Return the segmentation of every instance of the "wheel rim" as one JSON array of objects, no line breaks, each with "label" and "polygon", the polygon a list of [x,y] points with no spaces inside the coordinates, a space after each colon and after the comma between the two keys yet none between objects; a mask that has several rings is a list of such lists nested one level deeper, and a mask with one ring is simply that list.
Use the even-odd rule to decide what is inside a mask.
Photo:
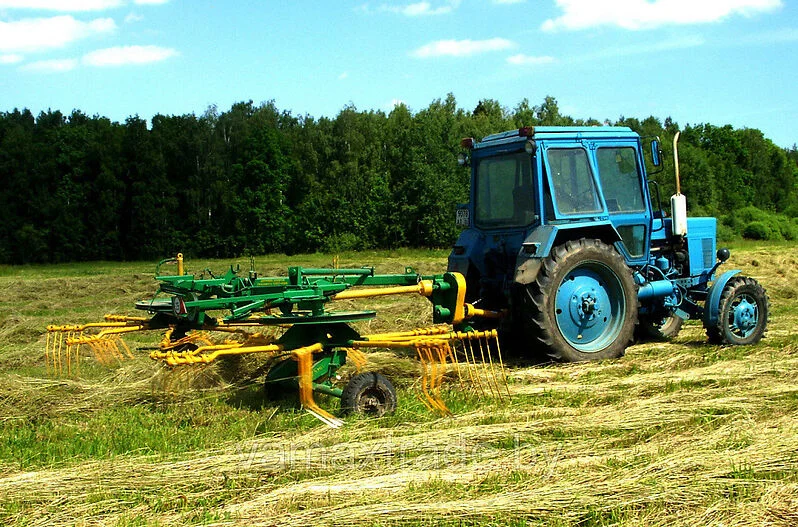
[{"label": "wheel rim", "polygon": [[584,262],[567,273],[558,289],[555,304],[555,316],[560,332],[570,345],[581,352],[590,353],[601,351],[615,341],[622,328],[624,320],[627,314],[623,286],[618,276],[607,266],[599,262]]},{"label": "wheel rim", "polygon": [[367,415],[382,415],[385,411],[386,396],[382,391],[377,388],[368,388],[362,392],[358,398],[357,405],[357,412]]},{"label": "wheel rim", "polygon": [[736,337],[742,339],[749,337],[757,328],[759,320],[759,310],[756,301],[751,295],[745,294],[740,294],[732,301],[728,319],[728,328],[730,333]]}]

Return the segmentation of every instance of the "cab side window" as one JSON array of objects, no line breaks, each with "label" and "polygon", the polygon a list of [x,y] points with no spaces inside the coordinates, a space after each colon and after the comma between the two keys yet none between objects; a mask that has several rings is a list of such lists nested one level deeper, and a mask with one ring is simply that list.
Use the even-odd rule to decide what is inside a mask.
[{"label": "cab side window", "polygon": [[637,164],[637,158],[635,149],[630,147],[615,147],[607,148],[598,148],[596,157],[602,189],[610,214],[641,212],[646,211],[644,201],[640,175]]},{"label": "cab side window", "polygon": [[596,213],[602,210],[598,197],[586,151],[581,148],[570,148],[566,149],[548,149],[547,158],[551,172],[551,176],[558,212],[563,215]]}]

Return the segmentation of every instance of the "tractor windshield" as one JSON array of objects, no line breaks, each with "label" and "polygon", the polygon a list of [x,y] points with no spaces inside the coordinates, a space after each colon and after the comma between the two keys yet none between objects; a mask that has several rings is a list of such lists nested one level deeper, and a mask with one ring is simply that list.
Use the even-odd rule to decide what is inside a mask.
[{"label": "tractor windshield", "polygon": [[483,158],[478,163],[475,170],[475,225],[481,228],[501,228],[526,226],[538,220],[535,210],[535,198],[530,155],[520,151],[520,153]]}]

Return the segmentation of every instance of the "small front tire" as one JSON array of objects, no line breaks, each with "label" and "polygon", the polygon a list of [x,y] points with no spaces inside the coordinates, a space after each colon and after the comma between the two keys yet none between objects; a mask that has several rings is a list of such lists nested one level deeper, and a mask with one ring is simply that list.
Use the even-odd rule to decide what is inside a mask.
[{"label": "small front tire", "polygon": [[708,336],[711,342],[735,345],[747,345],[759,342],[766,332],[769,315],[769,300],[764,288],[753,278],[737,276],[731,279],[724,287],[718,305],[718,319],[714,326],[706,328]]}]

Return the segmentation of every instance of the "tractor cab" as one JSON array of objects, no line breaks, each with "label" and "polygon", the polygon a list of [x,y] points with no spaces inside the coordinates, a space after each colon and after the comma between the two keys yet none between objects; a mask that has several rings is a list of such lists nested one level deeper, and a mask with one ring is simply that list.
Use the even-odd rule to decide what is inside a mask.
[{"label": "tractor cab", "polygon": [[458,208],[458,223],[465,228],[449,257],[449,269],[466,275],[472,295],[494,304],[506,301],[507,294],[497,295],[497,290],[509,290],[513,283],[525,283],[534,278],[534,262],[547,255],[553,246],[567,240],[591,236],[615,246],[629,265],[645,263],[649,257],[652,215],[639,136],[627,127],[528,127],[486,137],[480,142],[466,138],[461,145],[468,151],[460,157],[461,163],[471,165],[471,202]]}]

